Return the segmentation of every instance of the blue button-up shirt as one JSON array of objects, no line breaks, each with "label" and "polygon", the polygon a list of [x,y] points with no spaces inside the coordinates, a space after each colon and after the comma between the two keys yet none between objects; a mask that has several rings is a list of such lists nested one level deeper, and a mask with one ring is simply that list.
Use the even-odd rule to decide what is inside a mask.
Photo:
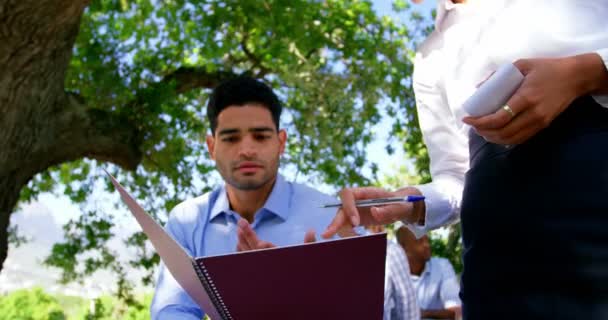
[{"label": "blue button-up shirt", "polygon": [[461,306],[461,301],[459,297],[459,289],[460,291],[459,281],[450,262],[444,258],[434,257],[425,263],[425,267],[420,276],[411,275],[412,282],[417,293],[419,305],[421,309],[425,309],[435,310],[444,309]]},{"label": "blue button-up shirt", "polygon": [[[259,238],[279,246],[298,244],[302,243],[307,230],[314,229],[317,235],[324,231],[336,214],[336,208],[322,209],[319,205],[329,202],[336,202],[335,198],[303,185],[288,182],[280,174],[264,206],[256,212],[252,226]],[[237,243],[237,222],[241,215],[231,210],[225,187],[223,186],[214,191],[199,197],[187,200],[174,208],[164,229],[193,257],[216,255],[235,252]],[[179,285],[165,267],[161,264],[154,297],[151,306],[151,319],[202,319],[204,312]]]}]

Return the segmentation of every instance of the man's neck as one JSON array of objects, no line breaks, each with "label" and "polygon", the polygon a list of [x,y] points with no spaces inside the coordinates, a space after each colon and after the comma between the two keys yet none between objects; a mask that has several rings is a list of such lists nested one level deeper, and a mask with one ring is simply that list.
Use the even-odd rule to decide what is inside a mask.
[{"label": "man's neck", "polygon": [[410,265],[410,273],[413,275],[420,276],[424,270],[426,263],[427,262],[420,259],[417,259],[408,257],[408,261]]},{"label": "man's neck", "polygon": [[260,188],[253,190],[239,190],[228,184],[226,184],[226,189],[231,209],[236,212],[249,222],[253,222],[254,215],[264,205],[270,194],[276,181],[276,177]]}]

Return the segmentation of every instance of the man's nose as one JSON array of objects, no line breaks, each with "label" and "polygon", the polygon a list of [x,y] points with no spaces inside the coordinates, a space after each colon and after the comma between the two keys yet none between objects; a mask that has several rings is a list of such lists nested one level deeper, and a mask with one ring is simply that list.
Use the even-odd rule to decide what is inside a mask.
[{"label": "man's nose", "polygon": [[254,139],[253,138],[249,136],[242,140],[239,151],[239,155],[243,157],[250,158],[255,157],[257,153],[257,146]]}]

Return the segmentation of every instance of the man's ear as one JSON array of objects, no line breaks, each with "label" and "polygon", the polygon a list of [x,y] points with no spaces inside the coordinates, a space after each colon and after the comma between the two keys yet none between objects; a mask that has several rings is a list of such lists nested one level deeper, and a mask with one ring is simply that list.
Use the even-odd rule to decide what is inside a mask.
[{"label": "man's ear", "polygon": [[206,142],[210,156],[211,160],[215,160],[215,149],[214,151],[215,144],[215,140],[214,136],[210,135],[207,135],[206,138]]},{"label": "man's ear", "polygon": [[284,152],[286,143],[287,135],[286,130],[284,129],[280,129],[278,133],[278,137],[280,144],[280,154],[282,155]]}]

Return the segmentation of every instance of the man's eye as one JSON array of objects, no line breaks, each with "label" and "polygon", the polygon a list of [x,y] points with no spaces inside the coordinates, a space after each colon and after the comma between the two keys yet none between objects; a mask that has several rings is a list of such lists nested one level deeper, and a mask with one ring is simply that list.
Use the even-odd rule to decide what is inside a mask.
[{"label": "man's eye", "polygon": [[263,141],[268,139],[271,137],[268,135],[258,135],[254,136],[256,140],[261,141]]},{"label": "man's eye", "polygon": [[236,142],[240,139],[236,136],[229,136],[224,138],[221,140],[224,142]]}]

